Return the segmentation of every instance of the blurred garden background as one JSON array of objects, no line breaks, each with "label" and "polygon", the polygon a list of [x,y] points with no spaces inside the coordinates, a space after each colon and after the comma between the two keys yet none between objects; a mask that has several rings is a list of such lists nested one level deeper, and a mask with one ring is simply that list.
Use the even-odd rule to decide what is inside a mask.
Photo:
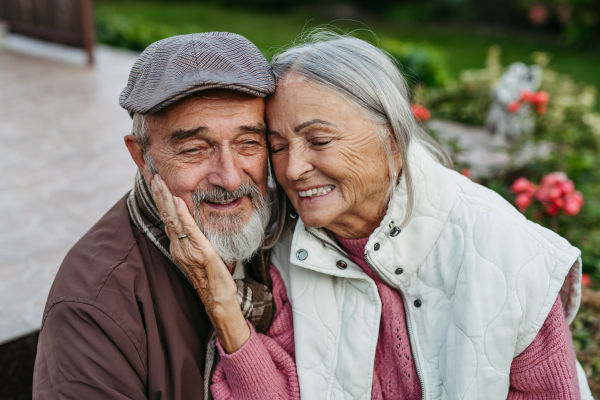
[{"label": "blurred garden background", "polygon": [[499,193],[523,212],[527,218],[559,233],[582,251],[584,275],[582,307],[572,327],[578,359],[582,362],[595,397],[600,399],[600,103],[597,91],[600,86],[600,0],[343,0],[94,0],[93,17],[97,42],[102,45],[138,52],[157,40],[174,35],[206,31],[228,31],[243,35],[256,44],[267,58],[311,28],[325,25],[362,38],[380,46],[394,57],[410,83],[414,113],[426,129],[452,153],[457,171]]}]

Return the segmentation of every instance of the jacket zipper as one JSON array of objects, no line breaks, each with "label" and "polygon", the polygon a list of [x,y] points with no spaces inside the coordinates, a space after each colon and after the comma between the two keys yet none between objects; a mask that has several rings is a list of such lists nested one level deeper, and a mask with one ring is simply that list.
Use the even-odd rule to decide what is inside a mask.
[{"label": "jacket zipper", "polygon": [[[419,360],[416,354],[416,344],[413,336],[412,329],[409,317],[409,312],[408,307],[405,296],[401,290],[397,288],[397,290],[401,297],[405,313],[405,320],[407,327],[410,345],[411,353],[414,360],[418,378],[421,386],[421,399],[425,400],[425,387],[420,366]],[[380,278],[385,283],[390,287],[393,288],[395,287],[389,281],[379,274],[377,270],[373,268],[368,252],[365,252],[365,260],[371,268]]]}]

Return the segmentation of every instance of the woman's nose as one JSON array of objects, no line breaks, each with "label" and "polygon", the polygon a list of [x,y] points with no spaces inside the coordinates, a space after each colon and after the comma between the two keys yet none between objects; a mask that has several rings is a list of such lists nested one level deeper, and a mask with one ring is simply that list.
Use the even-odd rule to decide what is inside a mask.
[{"label": "woman's nose", "polygon": [[219,186],[228,191],[234,191],[239,188],[243,181],[243,172],[229,148],[224,148],[219,151],[218,161],[214,163],[214,169],[212,173],[208,175],[208,183],[212,185]]},{"label": "woman's nose", "polygon": [[301,180],[305,174],[313,170],[314,166],[309,162],[308,151],[302,146],[294,146],[290,145],[289,151],[288,162],[286,170],[286,176],[288,180],[294,181]]}]

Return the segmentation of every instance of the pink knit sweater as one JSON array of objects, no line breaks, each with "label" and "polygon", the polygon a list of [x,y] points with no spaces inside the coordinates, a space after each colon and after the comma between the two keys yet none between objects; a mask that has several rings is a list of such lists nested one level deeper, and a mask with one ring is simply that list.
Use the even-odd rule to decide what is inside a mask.
[{"label": "pink knit sweater", "polygon": [[[241,349],[229,356],[217,342],[221,359],[214,373],[211,391],[215,400],[299,399],[300,395],[295,363],[295,354],[292,313],[284,284],[276,268],[272,267],[270,271],[273,282],[273,293],[277,312],[267,335],[257,334],[250,324],[251,336]],[[556,400],[579,399],[579,391],[575,365],[575,356],[570,333],[565,322],[561,301],[559,296],[544,324],[533,342],[523,353],[512,361],[508,400],[534,400],[551,399]],[[417,399],[421,398],[421,390],[410,348],[402,300],[399,294],[385,285],[364,261],[363,254],[368,238],[352,240],[337,238],[353,260],[376,282],[382,302],[382,315],[375,359],[372,400]]]}]

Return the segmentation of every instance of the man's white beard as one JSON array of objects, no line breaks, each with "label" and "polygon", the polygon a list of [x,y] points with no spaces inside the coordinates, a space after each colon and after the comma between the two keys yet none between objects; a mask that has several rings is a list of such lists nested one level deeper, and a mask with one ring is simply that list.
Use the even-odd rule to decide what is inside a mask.
[{"label": "man's white beard", "polygon": [[[197,190],[192,195],[195,206],[193,214],[197,225],[211,243],[226,265],[231,265],[238,261],[247,261],[259,250],[263,242],[266,229],[270,219],[270,203],[265,199],[257,186],[252,183],[244,183],[235,192],[229,192],[219,186],[208,190]],[[246,218],[246,212],[227,214],[208,212],[207,221],[200,221],[200,211],[202,201],[224,201],[236,199],[243,196],[248,196],[252,202],[252,213],[247,223],[243,223]]]}]

